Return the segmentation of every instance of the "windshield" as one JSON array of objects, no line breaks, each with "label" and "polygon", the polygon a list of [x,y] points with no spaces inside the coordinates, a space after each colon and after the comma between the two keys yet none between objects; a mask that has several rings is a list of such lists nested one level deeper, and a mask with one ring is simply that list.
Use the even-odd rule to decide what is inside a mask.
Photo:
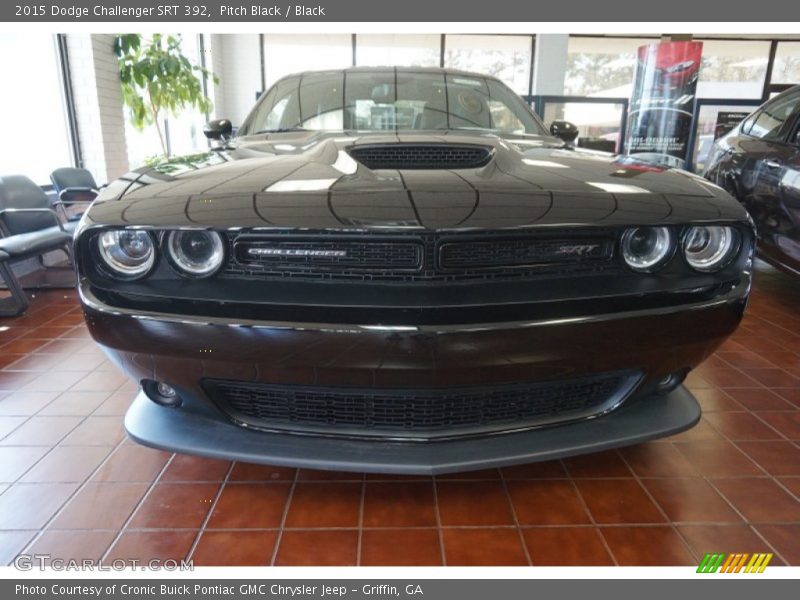
[{"label": "windshield", "polygon": [[260,100],[239,131],[239,135],[298,130],[363,131],[435,130],[467,130],[544,135],[548,134],[518,95],[494,79],[451,73],[437,73],[394,70],[355,72],[318,72],[289,77],[280,81]]}]

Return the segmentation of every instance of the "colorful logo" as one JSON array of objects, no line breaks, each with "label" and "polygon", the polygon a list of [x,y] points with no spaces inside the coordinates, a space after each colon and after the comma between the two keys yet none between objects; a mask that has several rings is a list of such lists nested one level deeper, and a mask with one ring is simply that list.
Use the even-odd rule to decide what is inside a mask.
[{"label": "colorful logo", "polygon": [[731,554],[719,553],[706,553],[696,571],[698,573],[763,573],[769,563],[773,557],[773,553],[735,553]]}]

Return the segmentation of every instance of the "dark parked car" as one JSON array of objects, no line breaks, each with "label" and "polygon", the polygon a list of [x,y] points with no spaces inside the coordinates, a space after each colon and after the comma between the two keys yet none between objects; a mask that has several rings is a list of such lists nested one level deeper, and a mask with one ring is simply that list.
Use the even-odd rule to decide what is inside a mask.
[{"label": "dark parked car", "polygon": [[773,265],[800,275],[800,85],[775,97],[745,119],[729,133],[715,143],[705,174],[708,179],[723,187],[744,204],[755,222],[758,234],[758,254]]},{"label": "dark parked car", "polygon": [[[85,216],[76,235],[82,301],[91,335],[143,389],[125,417],[128,434],[145,445],[242,461],[368,471],[436,473],[542,460],[611,448],[676,433],[697,423],[698,403],[681,384],[685,374],[708,356],[739,324],[749,291],[753,232],[745,210],[722,189],[697,176],[578,149],[551,134],[518,96],[495,78],[450,70],[384,68],[306,73],[285,78],[263,95],[232,140],[230,121],[212,121],[207,132],[219,147],[202,162],[134,172],[108,186]],[[556,121],[551,131],[574,140],[575,126]]]}]

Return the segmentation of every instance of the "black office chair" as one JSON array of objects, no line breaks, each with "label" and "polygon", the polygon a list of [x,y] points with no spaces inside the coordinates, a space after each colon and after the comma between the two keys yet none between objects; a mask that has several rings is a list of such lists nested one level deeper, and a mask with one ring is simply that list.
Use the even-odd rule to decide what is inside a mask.
[{"label": "black office chair", "polygon": [[[59,250],[65,253],[72,265],[72,235],[65,228],[43,190],[27,177],[17,175],[0,177],[0,276],[11,294],[11,307],[3,306],[8,304],[8,297],[0,303],[0,316],[14,316],[23,313],[28,305],[28,299],[12,268],[13,263],[37,256],[43,268],[61,268],[44,266],[43,255],[49,252]],[[74,274],[70,266],[68,287],[74,287]]]},{"label": "black office chair", "polygon": [[91,173],[87,169],[69,167],[56,169],[51,173],[50,178],[55,190],[58,195],[58,200],[53,203],[62,213],[67,222],[65,226],[68,231],[73,231],[84,211],[74,212],[69,210],[79,204],[90,204],[98,194],[98,187]]}]

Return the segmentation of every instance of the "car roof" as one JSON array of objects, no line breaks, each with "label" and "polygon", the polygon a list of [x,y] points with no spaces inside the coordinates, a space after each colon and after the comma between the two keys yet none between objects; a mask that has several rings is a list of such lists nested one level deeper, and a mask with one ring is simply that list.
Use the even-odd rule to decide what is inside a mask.
[{"label": "car roof", "polygon": [[359,66],[335,69],[328,69],[310,70],[289,74],[282,77],[277,81],[273,85],[284,79],[295,77],[302,77],[308,75],[316,75],[330,73],[342,73],[346,74],[357,73],[374,73],[387,72],[433,74],[445,74],[486,79],[490,79],[496,81],[502,81],[493,75],[482,73],[451,68],[426,66],[387,66]]}]

